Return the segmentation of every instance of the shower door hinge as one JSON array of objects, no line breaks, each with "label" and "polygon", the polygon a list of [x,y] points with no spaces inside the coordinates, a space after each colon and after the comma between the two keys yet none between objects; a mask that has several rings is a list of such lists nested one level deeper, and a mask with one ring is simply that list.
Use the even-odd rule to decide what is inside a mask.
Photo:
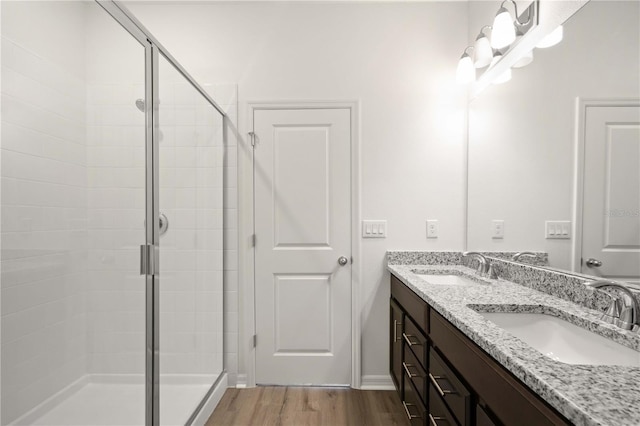
[{"label": "shower door hinge", "polygon": [[252,130],[251,132],[248,132],[248,134],[250,138],[250,142],[252,147],[255,147],[255,134]]},{"label": "shower door hinge", "polygon": [[255,247],[256,245],[256,234],[252,234],[251,241],[252,247]]},{"label": "shower door hinge", "polygon": [[149,244],[144,244],[140,246],[140,275],[157,275],[158,271],[159,250],[155,245]]},{"label": "shower door hinge", "polygon": [[257,335],[254,334],[253,337],[253,348],[256,348],[257,342]]}]

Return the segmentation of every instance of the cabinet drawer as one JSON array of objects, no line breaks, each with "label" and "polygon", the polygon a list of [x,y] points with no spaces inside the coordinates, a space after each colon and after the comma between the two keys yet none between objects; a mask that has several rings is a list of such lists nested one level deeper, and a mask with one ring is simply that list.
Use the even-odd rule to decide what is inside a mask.
[{"label": "cabinet drawer", "polygon": [[469,425],[471,421],[471,394],[464,384],[458,379],[454,373],[434,350],[430,348],[429,355],[429,380],[461,425]]},{"label": "cabinet drawer", "polygon": [[411,380],[405,371],[403,375],[404,387],[404,395],[402,403],[406,414],[412,426],[413,425],[426,425],[427,414],[425,406],[420,397],[411,384]]},{"label": "cabinet drawer", "polygon": [[429,317],[429,308],[426,302],[417,295],[396,277],[391,274],[391,296],[401,305],[408,315],[410,315],[425,335],[429,333],[428,325]]},{"label": "cabinet drawer", "polygon": [[412,320],[405,316],[404,327],[404,331],[402,334],[405,346],[405,352],[409,349],[414,353],[417,359],[426,371],[427,363],[427,354],[428,342],[427,338]]},{"label": "cabinet drawer", "polygon": [[428,414],[429,426],[457,426],[458,424],[446,406],[439,393],[433,385],[429,385],[429,412]]},{"label": "cabinet drawer", "polygon": [[424,369],[415,356],[410,350],[405,349],[405,358],[402,364],[404,372],[404,374],[408,376],[408,380],[413,384],[421,400],[426,404],[427,398],[427,392],[428,382],[426,370]]},{"label": "cabinet drawer", "polygon": [[431,332],[430,336],[432,344],[445,356],[451,366],[455,368],[465,381],[481,398],[500,422],[507,425],[531,426],[556,425],[565,425],[572,424],[551,408],[534,393],[463,334],[435,311],[431,310],[430,328]]}]

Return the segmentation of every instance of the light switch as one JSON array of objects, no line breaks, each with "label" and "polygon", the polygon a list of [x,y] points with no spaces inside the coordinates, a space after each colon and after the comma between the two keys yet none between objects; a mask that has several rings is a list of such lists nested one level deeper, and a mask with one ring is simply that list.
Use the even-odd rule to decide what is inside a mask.
[{"label": "light switch", "polygon": [[386,238],[386,220],[362,220],[362,238]]},{"label": "light switch", "polygon": [[545,239],[571,239],[571,221],[545,221]]},{"label": "light switch", "polygon": [[427,220],[427,238],[438,238],[438,220]]}]

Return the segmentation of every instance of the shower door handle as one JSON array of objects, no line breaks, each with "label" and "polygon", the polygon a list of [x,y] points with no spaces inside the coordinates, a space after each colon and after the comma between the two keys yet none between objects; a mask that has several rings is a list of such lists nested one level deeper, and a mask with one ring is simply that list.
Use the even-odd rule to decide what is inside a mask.
[{"label": "shower door handle", "polygon": [[150,244],[145,244],[140,246],[140,275],[157,275],[159,267],[159,251],[157,246]]}]

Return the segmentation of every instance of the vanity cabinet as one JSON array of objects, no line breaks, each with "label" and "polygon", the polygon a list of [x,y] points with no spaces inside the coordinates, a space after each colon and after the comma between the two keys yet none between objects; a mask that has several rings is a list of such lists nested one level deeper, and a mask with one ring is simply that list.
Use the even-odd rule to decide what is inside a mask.
[{"label": "vanity cabinet", "polygon": [[572,424],[437,312],[392,274],[391,279],[391,328],[390,371],[411,424],[427,426],[468,426],[515,425],[519,426],[566,425]]}]

